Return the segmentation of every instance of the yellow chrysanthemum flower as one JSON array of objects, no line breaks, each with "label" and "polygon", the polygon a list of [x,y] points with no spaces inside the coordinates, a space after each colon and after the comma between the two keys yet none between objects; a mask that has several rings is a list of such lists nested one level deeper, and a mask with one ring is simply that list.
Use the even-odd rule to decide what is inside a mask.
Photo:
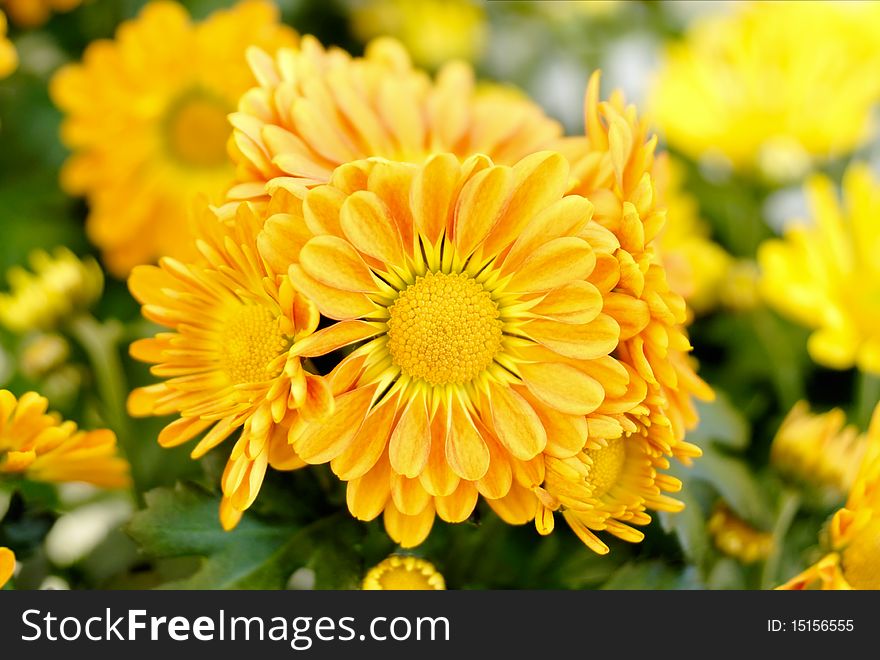
[{"label": "yellow chrysanthemum flower", "polygon": [[52,80],[50,91],[55,102],[67,116],[62,127],[62,139],[74,152],[62,170],[62,185],[68,193],[87,196],[90,207],[87,230],[92,241],[102,250],[107,266],[115,275],[125,275],[134,265],[151,262],[158,256],[193,256],[187,235],[187,212],[194,196],[204,193],[219,201],[235,175],[226,150],[231,129],[226,118],[241,94],[254,83],[244,59],[244,50],[253,43],[270,50],[297,42],[295,32],[278,24],[278,9],[270,3],[254,0],[217,12],[201,23],[193,24],[182,5],[162,0],[148,3],[137,19],[121,24],[114,41],[100,40],[89,45],[82,63],[63,67]]},{"label": "yellow chrysanthemum flower", "polygon": [[880,97],[880,78],[876,74],[880,61],[880,6],[873,3],[808,2],[739,2],[733,10],[695,20],[683,41],[672,45],[653,87],[653,115],[669,143],[695,159],[707,156],[723,157],[739,170],[756,170],[776,180],[799,176],[808,168],[810,161],[843,155],[856,149],[868,137],[871,109]]},{"label": "yellow chrysanthemum flower", "polygon": [[535,492],[544,479],[544,456],[572,457],[583,449],[588,437],[618,437],[623,429],[616,417],[636,406],[646,396],[642,381],[607,354],[618,344],[619,325],[602,311],[607,261],[619,244],[611,233],[591,220],[592,204],[581,196],[563,196],[569,182],[569,166],[560,154],[540,151],[511,166],[497,166],[481,154],[460,162],[454,154],[437,154],[422,165],[372,159],[337,168],[330,184],[309,190],[303,201],[279,188],[272,201],[287,200],[266,223],[259,242],[261,254],[276,271],[287,269],[294,286],[313,299],[323,315],[338,321],[293,346],[295,353],[308,358],[348,346],[355,346],[328,378],[336,398],[336,414],[323,422],[300,421],[291,429],[290,440],[298,455],[308,463],[326,463],[348,484],[348,506],[357,519],[370,520],[382,513],[391,538],[407,548],[418,544],[428,535],[436,514],[450,523],[469,517],[480,494],[506,510],[506,519],[524,523],[535,517]]},{"label": "yellow chrysanthemum flower", "polygon": [[21,474],[34,481],[55,482],[82,481],[106,488],[124,488],[130,484],[128,463],[117,455],[116,435],[110,430],[78,431],[75,423],[61,420],[57,414],[46,413],[49,401],[36,393],[30,391],[18,399],[9,391],[0,389],[0,474]]},{"label": "yellow chrysanthemum flower", "polygon": [[716,504],[708,521],[708,529],[715,545],[721,552],[745,564],[751,564],[767,558],[773,549],[773,533],[759,530],[740,518],[723,501]]},{"label": "yellow chrysanthemum flower", "polygon": [[761,247],[757,256],[762,272],[761,291],[768,303],[797,322],[815,330],[808,340],[808,352],[817,363],[841,370],[855,365],[863,371],[880,374],[880,261],[877,257],[880,238],[880,185],[865,164],[855,164],[848,169],[843,179],[843,206],[837,201],[831,181],[818,175],[806,184],[814,217],[814,223],[790,227],[783,240],[768,240]]},{"label": "yellow chrysanthemum flower", "polygon": [[691,309],[698,314],[709,312],[717,305],[722,285],[725,281],[732,264],[732,258],[722,247],[709,238],[709,228],[699,215],[696,200],[683,189],[683,177],[680,169],[665,153],[656,159],[654,172],[656,193],[667,210],[666,223],[657,240],[657,250],[665,267],[670,288],[685,299]]},{"label": "yellow chrysanthemum flower", "polygon": [[846,417],[844,411],[838,408],[821,414],[811,414],[807,402],[801,401],[794,406],[780,426],[771,446],[771,463],[782,473],[800,482],[832,489],[841,493],[848,493],[857,474],[866,446],[866,441],[854,426],[846,426]]},{"label": "yellow chrysanthemum flower", "polygon": [[135,390],[129,397],[129,412],[135,416],[178,414],[179,418],[164,428],[158,439],[163,446],[175,446],[202,435],[191,456],[199,458],[240,428],[242,432],[231,453],[222,481],[221,521],[227,529],[234,527],[258,494],[267,466],[287,471],[304,465],[286,443],[287,428],[300,413],[315,420],[331,411],[333,401],[328,387],[321,378],[305,371],[294,348],[316,329],[320,317],[314,305],[294,289],[287,277],[268,269],[256,253],[256,236],[263,221],[248,204],[242,204],[234,217],[220,219],[206,208],[200,216],[197,231],[202,262],[188,265],[171,258],[163,258],[158,266],[136,266],[128,280],[132,293],[143,306],[143,316],[171,330],[131,344],[131,355],[154,366],[152,372],[166,381]]},{"label": "yellow chrysanthemum flower", "polygon": [[472,62],[480,56],[485,45],[487,34],[487,22],[485,8],[482,3],[472,0],[354,0],[351,13],[352,29],[357,38],[365,42],[380,36],[388,36],[398,39],[406,48],[417,65],[431,69],[435,69],[451,60],[458,59]]},{"label": "yellow chrysanthemum flower", "polygon": [[16,565],[16,561],[14,553],[8,548],[4,547],[0,547],[0,589],[2,589],[12,576]]},{"label": "yellow chrysanthemum flower", "polygon": [[805,571],[779,588],[787,590],[818,588],[825,590],[861,589],[880,590],[880,404],[875,410],[867,435],[867,445],[860,469],[852,487],[845,507],[837,511],[831,521],[829,529],[831,552]]},{"label": "yellow chrysanthemum flower", "polygon": [[104,282],[102,270],[92,257],[80,259],[66,248],[60,247],[51,255],[41,250],[34,251],[29,257],[33,273],[17,266],[7,271],[7,279],[11,289],[10,293],[0,293],[0,323],[12,332],[21,333],[34,330],[50,330],[80,312],[88,310],[102,295]]},{"label": "yellow chrysanthemum flower", "polygon": [[472,69],[460,61],[446,65],[434,81],[412,66],[408,54],[398,42],[386,37],[370,42],[362,59],[335,48],[325,49],[313,37],[304,37],[298,49],[282,49],[274,60],[259,49],[250,49],[247,55],[260,86],[248,91],[241,99],[238,112],[232,116],[240,183],[228,193],[232,199],[262,199],[280,184],[308,187],[328,182],[335,167],[362,158],[375,156],[418,163],[437,152],[451,152],[463,158],[479,152],[487,155],[496,163],[509,165],[541,149],[561,134],[561,127],[529,100],[492,88],[477,91]]},{"label": "yellow chrysanthemum flower", "polygon": [[53,13],[63,13],[72,10],[81,4],[81,0],[0,0],[0,8],[8,14],[13,23],[20,27],[29,28],[39,27],[45,23]]},{"label": "yellow chrysanthemum flower", "polygon": [[2,11],[0,11],[0,79],[4,78],[11,74],[17,68],[18,62],[17,51],[11,42],[6,38],[7,28],[7,24],[6,17]]},{"label": "yellow chrysanthemum flower", "polygon": [[[635,107],[626,105],[621,93],[615,93],[608,102],[599,102],[599,72],[592,76],[586,95],[586,137],[565,139],[560,146],[572,164],[573,193],[586,196],[595,205],[594,220],[614,234],[617,247],[597,261],[597,269],[604,273],[600,286],[604,299],[603,310],[621,325],[620,341],[612,355],[630,370],[632,383],[647,393],[639,406],[627,412],[621,438],[609,448],[599,443],[588,444],[578,466],[573,459],[546,484],[547,497],[542,498],[537,519],[539,532],[553,527],[550,511],[561,509],[567,522],[593,550],[603,553],[609,550],[592,532],[606,530],[625,540],[638,541],[642,535],[628,525],[643,525],[651,520],[644,509],[679,510],[681,504],[661,493],[678,491],[681,482],[658,471],[668,468],[667,455],[687,462],[701,453],[699,448],[683,439],[686,431],[698,422],[692,397],[712,398],[712,390],[697,377],[687,353],[692,350],[684,326],[687,317],[684,299],[670,288],[656,242],[664,227],[666,211],[656,190],[654,174],[656,137],[649,135],[647,123],[638,117]],[[615,457],[613,474],[619,481],[610,489],[604,475],[597,486],[590,475],[590,450]],[[570,499],[567,489],[602,493],[585,512],[578,509]]]},{"label": "yellow chrysanthemum flower", "polygon": [[429,561],[415,557],[393,555],[369,570],[364,578],[362,586],[362,590],[446,590],[444,578]]}]

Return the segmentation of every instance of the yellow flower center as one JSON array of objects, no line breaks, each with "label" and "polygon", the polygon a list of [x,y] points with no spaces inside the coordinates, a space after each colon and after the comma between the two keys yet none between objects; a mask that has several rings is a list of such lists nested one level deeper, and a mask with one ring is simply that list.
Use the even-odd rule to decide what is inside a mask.
[{"label": "yellow flower center", "polygon": [[185,96],[172,106],[167,118],[166,133],[169,149],[174,156],[186,165],[205,168],[225,165],[228,161],[226,146],[232,128],[227,120],[228,108],[219,100],[203,94],[194,93]]},{"label": "yellow flower center", "polygon": [[490,365],[501,346],[503,324],[499,317],[498,306],[482,285],[466,274],[428,273],[402,291],[389,310],[388,331],[388,347],[395,365],[407,376],[424,380],[433,385],[462,384],[471,381]]},{"label": "yellow flower center", "polygon": [[842,552],[842,566],[844,575],[847,581],[853,588],[868,590],[880,590],[880,518],[875,518],[850,541]]},{"label": "yellow flower center", "polygon": [[383,590],[432,590],[436,588],[430,584],[428,577],[418,570],[410,570],[403,567],[398,567],[387,571],[379,577],[379,583]]},{"label": "yellow flower center", "polygon": [[234,384],[260,383],[276,375],[269,372],[269,364],[289,347],[290,341],[281,331],[276,317],[265,307],[257,305],[243,305],[228,319],[221,336],[224,370]]},{"label": "yellow flower center", "polygon": [[586,454],[592,461],[587,479],[592,488],[592,495],[597,498],[602,497],[619,479],[625,462],[626,452],[623,438],[610,439],[606,447],[585,450]]}]

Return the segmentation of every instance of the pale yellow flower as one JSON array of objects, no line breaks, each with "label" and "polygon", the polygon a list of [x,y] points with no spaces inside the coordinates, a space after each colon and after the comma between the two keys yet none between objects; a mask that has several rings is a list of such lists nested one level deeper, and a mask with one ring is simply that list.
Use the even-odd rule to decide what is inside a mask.
[{"label": "pale yellow flower", "polygon": [[738,560],[744,564],[750,564],[767,558],[772,550],[773,546],[773,537],[772,533],[760,530],[743,520],[732,511],[728,505],[723,502],[718,502],[714,508],[708,522],[708,530],[716,547],[723,553]]},{"label": "pale yellow flower", "polygon": [[79,258],[66,248],[60,247],[51,255],[41,250],[34,251],[29,257],[33,272],[29,272],[20,267],[11,268],[6,274],[11,291],[7,293],[0,293],[0,323],[13,332],[20,333],[35,330],[49,330],[79,313],[88,310],[100,297],[103,290],[103,273],[95,260],[91,257]]},{"label": "pale yellow flower", "polygon": [[351,18],[353,33],[364,42],[379,36],[389,36],[398,39],[406,48],[418,66],[434,69],[451,60],[475,61],[484,49],[487,35],[487,21],[484,4],[474,0],[353,0]]},{"label": "pale yellow flower", "polygon": [[880,247],[880,184],[865,164],[854,164],[847,170],[842,184],[843,203],[839,203],[832,183],[821,175],[813,178],[806,184],[813,215],[813,223],[800,223],[786,230],[784,239],[767,240],[759,249],[758,260],[762,271],[761,292],[769,304],[793,320],[813,330],[808,342],[809,353],[818,364],[842,370],[854,366],[866,372],[880,373],[880,260],[877,255]]},{"label": "pale yellow flower", "polygon": [[690,27],[683,41],[671,45],[652,90],[652,108],[656,121],[670,144],[693,158],[720,157],[742,171],[757,171],[777,180],[801,175],[814,159],[831,158],[854,151],[869,135],[871,109],[880,97],[880,6],[876,3],[808,2],[756,2],[735,4],[734,10],[697,19]]},{"label": "pale yellow flower", "polygon": [[779,588],[786,590],[818,589],[831,590],[863,589],[880,590],[880,403],[875,409],[867,436],[867,444],[858,474],[852,486],[845,506],[836,512],[829,526],[830,552],[815,564]]}]

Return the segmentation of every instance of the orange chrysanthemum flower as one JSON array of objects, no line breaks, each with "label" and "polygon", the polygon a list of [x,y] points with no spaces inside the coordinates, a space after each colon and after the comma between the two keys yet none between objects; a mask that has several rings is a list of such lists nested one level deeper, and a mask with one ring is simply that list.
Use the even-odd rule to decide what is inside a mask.
[{"label": "orange chrysanthemum flower", "polygon": [[62,140],[74,152],[63,167],[61,184],[68,193],[86,196],[90,207],[87,229],[90,238],[101,250],[109,271],[125,276],[134,265],[151,262],[159,256],[193,256],[191,241],[187,239],[187,211],[195,195],[206,194],[219,201],[234,178],[234,170],[226,150],[231,133],[227,118],[242,93],[255,83],[244,59],[245,48],[254,44],[270,50],[297,42],[294,31],[278,23],[278,9],[268,2],[252,0],[219,12],[194,25],[181,4],[162,0],[148,3],[138,17],[119,26],[115,40],[98,40],[87,47],[82,63],[63,67],[51,81],[52,98],[66,115],[62,128]]},{"label": "orange chrysanthemum flower", "polygon": [[[603,289],[604,311],[620,324],[620,341],[612,355],[631,370],[646,395],[639,406],[627,411],[622,438],[605,437],[611,443],[589,442],[580,456],[559,463],[550,471],[536,521],[544,534],[553,528],[551,511],[560,510],[581,539],[599,553],[609,549],[591,532],[605,530],[627,541],[639,541],[642,535],[628,524],[643,525],[650,521],[645,509],[680,510],[681,504],[662,493],[680,490],[680,481],[658,471],[669,467],[667,456],[687,461],[701,454],[700,448],[684,440],[685,431],[698,421],[691,397],[711,398],[711,390],[695,373],[687,355],[691,348],[685,329],[686,306],[682,297],[670,289],[661,259],[654,244],[665,222],[665,213],[655,189],[653,174],[656,137],[649,136],[647,125],[617,92],[609,102],[599,102],[599,72],[591,77],[585,101],[587,136],[563,140],[559,145],[572,164],[573,193],[586,196],[595,204],[594,220],[614,235],[618,248],[603,257],[608,275]],[[613,472],[617,480],[610,488],[606,474],[596,475],[596,462]]]},{"label": "orange chrysanthemum flower", "polygon": [[137,359],[154,364],[152,372],[166,381],[133,391],[129,399],[129,412],[135,416],[176,414],[180,416],[159,434],[162,446],[175,446],[204,434],[192,453],[194,459],[201,456],[239,429],[243,430],[230,456],[222,482],[221,520],[226,528],[234,527],[258,494],[267,466],[287,470],[303,466],[286,441],[287,428],[299,414],[321,416],[333,409],[329,389],[322,379],[305,371],[294,348],[318,326],[319,314],[312,303],[294,290],[287,278],[278,276],[266,266],[256,253],[256,236],[263,221],[248,204],[241,204],[235,217],[220,219],[206,209],[199,218],[198,233],[202,263],[188,264],[164,257],[158,266],[139,266],[128,280],[132,293],[143,304],[143,316],[172,330],[133,343],[130,353]]},{"label": "orange chrysanthemum flower", "polygon": [[294,286],[313,299],[323,315],[338,321],[296,344],[292,351],[306,358],[353,346],[328,379],[336,397],[336,414],[324,422],[297,421],[289,438],[297,454],[308,463],[329,463],[336,474],[347,483],[348,506],[357,519],[370,520],[382,513],[390,536],[404,547],[418,545],[430,531],[436,514],[450,523],[467,519],[481,494],[510,522],[525,523],[537,513],[536,495],[545,476],[545,457],[570,458],[583,450],[589,438],[618,437],[624,432],[619,417],[645,399],[644,381],[608,355],[618,344],[619,326],[603,309],[609,265],[619,244],[610,232],[591,220],[592,203],[577,195],[563,196],[569,182],[569,166],[560,154],[540,151],[510,167],[495,165],[485,156],[474,156],[461,163],[454,154],[437,154],[421,165],[371,159],[337,168],[329,184],[309,190],[302,201],[280,188],[272,199],[279,212],[268,218],[259,240],[260,252],[275,271],[287,269]]},{"label": "orange chrysanthemum flower", "polygon": [[550,119],[532,102],[496,88],[476,90],[472,68],[459,61],[444,66],[434,82],[423,72],[413,68],[407,52],[397,41],[383,37],[370,43],[363,58],[354,58],[338,48],[324,49],[315,38],[305,36],[298,49],[281,49],[275,59],[255,47],[247,55],[260,86],[246,92],[231,120],[235,128],[239,184],[228,193],[231,199],[261,199],[278,184],[310,186],[328,182],[335,167],[354,160],[376,156],[419,164],[436,152],[452,152],[462,158],[478,153],[486,154],[496,163],[509,165],[546,146],[561,134],[561,125]]},{"label": "orange chrysanthemum flower", "polygon": [[17,399],[9,390],[0,390],[0,476],[18,474],[32,480],[56,483],[60,482],[81,481],[105,488],[124,488],[130,485],[129,464],[117,454],[116,435],[109,430],[79,431],[73,421],[62,421],[58,414],[48,413],[48,400],[34,392],[29,392]]}]

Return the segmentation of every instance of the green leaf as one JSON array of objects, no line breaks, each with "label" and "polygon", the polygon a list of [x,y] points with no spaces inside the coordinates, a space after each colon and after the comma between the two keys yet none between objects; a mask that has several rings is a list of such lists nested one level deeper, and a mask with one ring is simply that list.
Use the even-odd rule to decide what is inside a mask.
[{"label": "green leaf", "polygon": [[688,487],[675,494],[675,498],[685,503],[684,511],[673,513],[662,511],[658,512],[658,517],[662,527],[667,533],[674,533],[685,555],[689,560],[698,565],[702,565],[709,547],[708,532],[706,524],[706,515],[700,503]]},{"label": "green leaf", "polygon": [[705,448],[711,441],[730,448],[742,450],[748,446],[750,439],[749,425],[723,392],[717,391],[715,401],[710,403],[698,402],[696,405],[700,421],[698,427],[688,433],[687,440]]},{"label": "green leaf", "polygon": [[753,471],[740,459],[723,453],[713,445],[704,446],[704,455],[695,462],[693,469],[694,477],[702,479],[711,484],[738,515],[764,529],[769,529],[773,522],[773,506],[768,500],[766,490],[759,484]]},{"label": "green leaf", "polygon": [[685,568],[672,566],[661,560],[643,560],[636,563],[628,563],[619,568],[614,574],[600,589],[605,590],[639,590],[700,589],[702,585],[696,571],[693,567]]},{"label": "green leaf", "polygon": [[161,488],[146,493],[147,508],[134,516],[128,528],[129,533],[147,554],[158,557],[204,556],[204,560],[198,570],[188,578],[164,584],[163,588],[186,589],[271,589],[283,588],[292,572],[306,563],[321,547],[320,542],[326,529],[338,532],[341,521],[336,515],[321,519],[305,526],[271,522],[246,514],[234,531],[226,532],[221,527],[218,518],[219,498],[203,492],[192,486],[179,485],[173,489]]}]

